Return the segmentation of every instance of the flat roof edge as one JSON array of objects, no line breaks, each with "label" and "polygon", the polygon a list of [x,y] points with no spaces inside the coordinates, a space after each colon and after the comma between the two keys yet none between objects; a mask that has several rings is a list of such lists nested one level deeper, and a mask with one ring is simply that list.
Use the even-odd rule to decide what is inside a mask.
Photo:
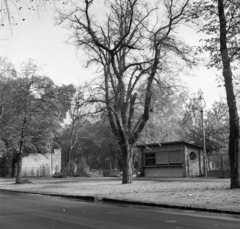
[{"label": "flat roof edge", "polygon": [[170,142],[167,142],[157,143],[141,144],[135,146],[139,148],[147,147],[162,146],[167,145],[171,145],[182,144],[195,147],[196,148],[201,149],[203,148],[199,146],[194,144],[183,141],[174,141]]}]

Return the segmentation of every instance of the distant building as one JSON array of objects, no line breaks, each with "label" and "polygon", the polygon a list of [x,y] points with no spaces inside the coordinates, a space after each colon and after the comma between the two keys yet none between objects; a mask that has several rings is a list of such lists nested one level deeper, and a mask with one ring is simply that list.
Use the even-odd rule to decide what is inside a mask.
[{"label": "distant building", "polygon": [[[56,172],[60,172],[61,170],[61,149],[54,149],[54,153],[48,153],[44,155],[40,154],[30,154],[29,156],[23,157],[22,162],[22,171],[21,176],[25,177],[44,176],[51,176]],[[8,159],[4,164],[0,162],[0,177],[3,177],[10,176],[12,168],[11,167],[12,162],[12,158],[8,158]]]},{"label": "distant building", "polygon": [[203,152],[202,148],[192,144],[182,141],[176,141],[174,142],[165,142],[160,144],[156,143],[137,146],[138,152],[140,156],[140,164],[138,161],[138,166],[140,166],[143,174],[146,177],[192,177],[201,176],[204,174],[203,163]]}]

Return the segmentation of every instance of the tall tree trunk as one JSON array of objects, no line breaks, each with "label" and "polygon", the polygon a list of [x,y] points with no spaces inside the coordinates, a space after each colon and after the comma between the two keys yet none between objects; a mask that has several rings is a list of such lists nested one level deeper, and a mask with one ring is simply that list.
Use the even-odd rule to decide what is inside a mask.
[{"label": "tall tree trunk", "polygon": [[15,183],[17,184],[21,184],[22,182],[21,183],[21,178],[22,164],[22,154],[19,152],[17,155],[17,168],[18,166],[17,172],[16,179]]},{"label": "tall tree trunk", "polygon": [[16,156],[15,154],[12,159],[12,167],[11,174],[11,178],[14,178],[15,176],[17,163]]},{"label": "tall tree trunk", "polygon": [[240,188],[240,178],[239,173],[240,169],[239,160],[239,119],[234,92],[231,67],[227,44],[227,38],[226,21],[224,9],[224,5],[223,0],[218,0],[218,7],[220,27],[220,50],[222,59],[223,67],[223,73],[225,84],[227,98],[227,102],[229,109],[230,123],[229,146],[229,155],[231,174],[231,183],[230,188]]},{"label": "tall tree trunk", "polygon": [[128,184],[132,183],[132,165],[133,151],[133,147],[128,144],[126,144],[120,148],[123,152],[122,151],[123,155],[123,175],[122,184]]},{"label": "tall tree trunk", "polygon": [[19,151],[16,155],[17,163],[17,174],[15,183],[17,184],[21,184],[21,179],[22,163],[22,159],[23,155],[22,151],[24,142],[24,132],[26,124],[27,123],[26,116],[25,117],[23,123],[21,134],[21,138],[19,147]]},{"label": "tall tree trunk", "polygon": [[[70,169],[71,165],[71,149],[68,151],[68,157],[67,170],[67,175],[71,175],[71,170],[70,172],[71,168]],[[69,147],[71,148],[71,146]]]}]

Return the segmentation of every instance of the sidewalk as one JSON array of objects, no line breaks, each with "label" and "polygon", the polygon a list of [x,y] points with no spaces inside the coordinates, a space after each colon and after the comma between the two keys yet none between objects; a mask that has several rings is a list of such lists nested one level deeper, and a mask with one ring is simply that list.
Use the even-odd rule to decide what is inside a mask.
[{"label": "sidewalk", "polygon": [[154,179],[146,178],[135,178],[132,184],[121,185],[121,178],[107,178],[103,177],[95,178],[70,177],[68,178],[35,178],[29,179],[34,183],[17,185],[14,184],[15,180],[13,179],[0,178],[0,190],[6,190],[39,194],[62,196],[66,197],[96,201],[123,203],[143,205],[150,206],[167,207],[194,210],[239,214],[240,216],[240,189],[229,190],[230,183],[229,179],[210,179],[198,178],[162,179],[158,178]]}]

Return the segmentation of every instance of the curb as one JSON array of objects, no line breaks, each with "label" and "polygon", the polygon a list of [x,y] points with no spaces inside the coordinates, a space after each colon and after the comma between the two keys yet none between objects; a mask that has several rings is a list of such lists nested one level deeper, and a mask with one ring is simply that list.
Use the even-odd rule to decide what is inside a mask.
[{"label": "curb", "polygon": [[240,215],[240,212],[233,211],[227,210],[216,209],[206,208],[195,207],[178,205],[164,204],[153,203],[147,202],[140,202],[136,201],[122,200],[107,198],[103,198],[102,201],[108,203],[114,203],[134,205],[144,206],[155,207],[163,208],[174,209],[188,210],[205,212],[216,213],[227,214]]},{"label": "curb", "polygon": [[187,210],[204,212],[217,213],[225,214],[240,215],[240,212],[233,211],[229,210],[213,209],[209,208],[205,208],[186,206],[180,205],[162,204],[146,202],[132,201],[128,200],[124,200],[109,198],[93,196],[80,196],[66,195],[60,194],[40,193],[27,191],[9,190],[4,189],[0,189],[0,191],[12,192],[16,193],[31,194],[49,196],[65,198],[90,202],[97,203],[101,203],[122,204],[132,205],[143,206],[154,207],[163,208],[174,209]]},{"label": "curb", "polygon": [[91,202],[97,202],[96,199],[98,198],[91,196],[78,196],[68,195],[58,194],[42,193],[27,191],[14,190],[0,189],[0,191],[3,191],[17,193],[30,194],[39,195],[48,196],[59,197],[73,199],[77,200],[81,200]]}]

